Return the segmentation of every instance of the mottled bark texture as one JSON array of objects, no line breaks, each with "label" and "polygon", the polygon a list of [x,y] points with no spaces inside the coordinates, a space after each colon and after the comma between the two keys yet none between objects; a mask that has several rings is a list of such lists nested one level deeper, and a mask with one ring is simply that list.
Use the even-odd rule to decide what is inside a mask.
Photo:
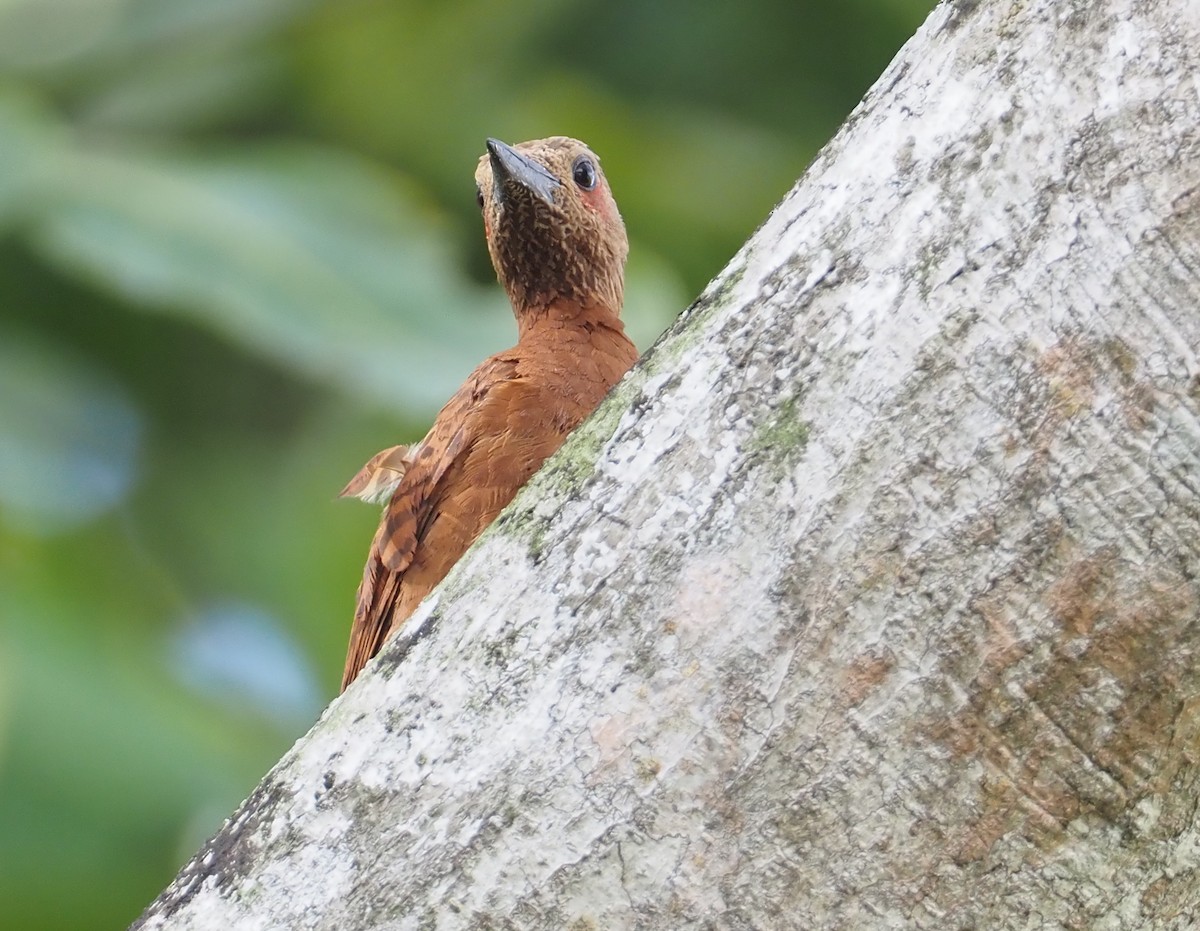
[{"label": "mottled bark texture", "polygon": [[1191,0],[997,0],[940,5],[793,191],[669,335],[515,503],[355,686],[333,706],[141,919],[143,929],[1193,928],[1200,905],[1200,664],[1200,5]]}]

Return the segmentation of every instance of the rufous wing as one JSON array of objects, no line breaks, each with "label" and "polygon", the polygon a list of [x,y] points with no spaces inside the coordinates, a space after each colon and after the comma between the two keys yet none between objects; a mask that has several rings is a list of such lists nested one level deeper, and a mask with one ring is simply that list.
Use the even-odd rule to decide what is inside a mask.
[{"label": "rufous wing", "polygon": [[403,478],[407,468],[410,447],[399,445],[385,449],[371,457],[367,462],[342,490],[337,497],[343,498],[352,497],[374,504],[384,504],[391,498]]},{"label": "rufous wing", "polygon": [[[504,389],[516,376],[516,360],[498,355],[484,362],[442,409],[426,437],[401,457],[402,472],[391,494],[370,550],[359,589],[342,683],[343,690],[356,677],[366,663],[473,540],[477,532],[471,523],[449,520],[419,559],[418,554],[442,514],[442,503],[447,497],[454,498],[467,470],[466,461],[476,440],[491,432],[488,399],[505,394]],[[356,484],[371,485],[372,475],[363,476],[377,459],[375,473],[391,451],[387,450],[372,459],[346,489],[357,497]],[[400,471],[391,463],[392,473]]]}]

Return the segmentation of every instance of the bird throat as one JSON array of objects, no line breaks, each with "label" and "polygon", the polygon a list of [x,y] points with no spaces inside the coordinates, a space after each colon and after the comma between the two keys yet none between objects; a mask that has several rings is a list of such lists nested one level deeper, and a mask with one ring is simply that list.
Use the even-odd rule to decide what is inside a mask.
[{"label": "bird throat", "polygon": [[619,303],[616,310],[600,303],[591,303],[584,305],[576,301],[559,299],[550,302],[527,305],[518,310],[514,303],[514,312],[518,326],[518,343],[553,338],[553,333],[569,330],[581,330],[592,331],[603,328],[623,334],[624,328],[619,315]]}]

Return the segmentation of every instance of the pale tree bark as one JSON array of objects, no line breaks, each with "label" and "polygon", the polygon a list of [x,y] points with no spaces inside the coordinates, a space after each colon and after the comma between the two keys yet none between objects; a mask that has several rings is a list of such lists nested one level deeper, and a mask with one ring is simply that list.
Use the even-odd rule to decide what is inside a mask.
[{"label": "pale tree bark", "polygon": [[143,929],[1193,928],[1200,908],[1200,497],[1200,5],[1193,0],[997,0],[940,5],[793,191],[684,318],[506,514],[349,693],[336,702],[141,918]]}]

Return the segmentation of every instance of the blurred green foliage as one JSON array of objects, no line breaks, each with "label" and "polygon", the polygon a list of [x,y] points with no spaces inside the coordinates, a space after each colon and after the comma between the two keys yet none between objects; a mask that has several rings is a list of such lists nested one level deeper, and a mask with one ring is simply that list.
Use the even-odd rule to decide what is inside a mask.
[{"label": "blurred green foliage", "polygon": [[0,21],[0,921],[23,930],[125,926],[335,694],[358,574],[378,513],[332,495],[377,448],[418,437],[438,407],[477,362],[511,342],[514,327],[483,250],[472,175],[485,135],[514,141],[562,132],[586,139],[603,156],[633,243],[625,316],[643,349],[728,259],[790,185],[927,12],[930,0],[772,0],[755,4],[557,0],[457,0],[2,0]]}]

